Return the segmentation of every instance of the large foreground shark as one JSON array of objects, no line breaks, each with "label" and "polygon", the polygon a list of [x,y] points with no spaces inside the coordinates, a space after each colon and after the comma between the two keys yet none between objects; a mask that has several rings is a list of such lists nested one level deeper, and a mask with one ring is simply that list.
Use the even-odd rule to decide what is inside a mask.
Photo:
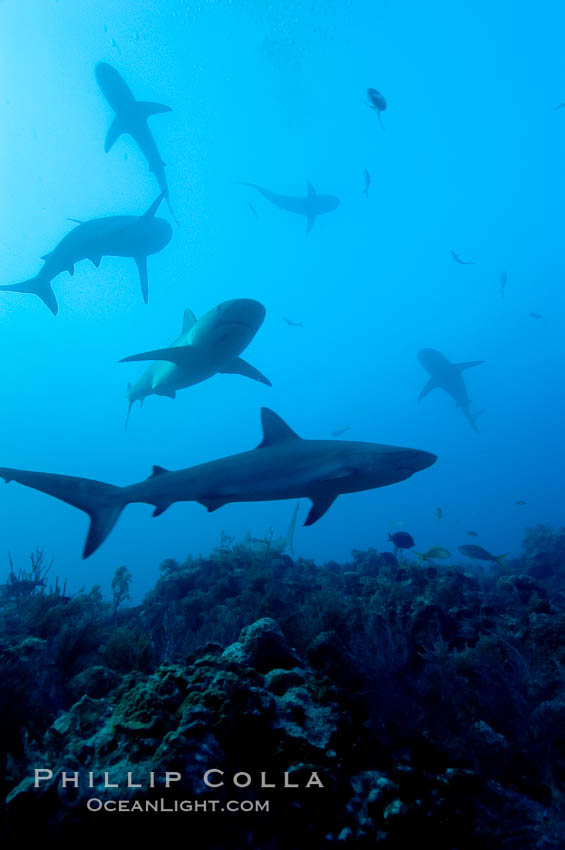
[{"label": "large foreground shark", "polygon": [[485,362],[481,360],[453,364],[446,357],[436,350],[432,349],[422,349],[418,354],[419,361],[429,374],[430,378],[417,399],[420,400],[435,388],[441,388],[455,400],[457,407],[461,409],[474,430],[478,431],[476,420],[480,414],[472,414],[470,408],[470,402],[464,382],[462,373],[465,369],[480,365]]},{"label": "large foreground shark", "polygon": [[163,249],[169,242],[172,236],[172,228],[166,220],[155,216],[162,199],[161,194],[142,216],[123,215],[94,219],[80,223],[61,240],[50,253],[43,255],[44,265],[35,277],[18,284],[0,286],[0,291],[5,291],[34,294],[41,298],[55,316],[58,311],[58,302],[51,286],[54,278],[66,270],[73,276],[75,263],[88,258],[97,268],[103,256],[132,257],[138,268],[143,299],[147,303],[148,295],[147,256]]},{"label": "large foreground shark", "polygon": [[255,184],[241,181],[239,185],[248,186],[255,189],[269,201],[280,209],[306,216],[307,223],[306,234],[310,232],[317,216],[333,211],[339,206],[340,202],[337,197],[329,195],[318,195],[310,181],[306,181],[307,193],[304,197],[295,197],[278,194]]},{"label": "large foreground shark", "polygon": [[165,164],[162,159],[153,136],[147,122],[148,117],[154,114],[170,112],[170,107],[157,103],[136,101],[131,91],[119,73],[109,64],[102,62],[96,65],[95,74],[98,84],[106,99],[116,114],[107,133],[104,148],[107,153],[121,134],[129,134],[134,140],[147,161],[150,171],[154,173],[160,190],[174,218],[170,203],[168,186],[164,169]]},{"label": "large foreground shark", "polygon": [[152,394],[175,398],[177,390],[194,385],[219,373],[240,374],[271,386],[270,381],[256,369],[239,356],[252,340],[264,319],[266,310],[263,305],[251,299],[235,299],[220,304],[197,320],[190,309],[185,311],[181,335],[168,347],[126,357],[121,362],[156,360],[133,385],[128,385],[127,396],[129,404],[128,417],[134,402],[139,400],[141,405],[146,397]]},{"label": "large foreground shark", "polygon": [[84,511],[90,518],[90,526],[83,553],[84,559],[92,554],[109,535],[124,507],[131,503],[146,503],[154,506],[153,516],[158,516],[176,501],[197,501],[212,512],[227,503],[309,498],[313,504],[304,525],[310,525],[321,518],[339,495],[381,487],[402,481],[433,464],[437,456],[425,451],[371,443],[323,440],[303,440],[273,411],[262,408],[263,440],[255,449],[174,472],[155,465],[148,480],[122,487],[83,478],[0,467],[0,476],[8,482],[12,480],[53,496]]}]

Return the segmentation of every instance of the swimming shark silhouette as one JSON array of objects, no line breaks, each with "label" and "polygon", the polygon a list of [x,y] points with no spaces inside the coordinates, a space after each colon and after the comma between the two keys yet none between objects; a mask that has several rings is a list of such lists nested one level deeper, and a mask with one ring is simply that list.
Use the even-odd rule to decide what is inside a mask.
[{"label": "swimming shark silhouette", "polygon": [[168,347],[126,357],[121,362],[156,360],[126,392],[129,403],[128,418],[134,401],[139,400],[141,405],[146,397],[152,394],[175,398],[177,390],[199,383],[219,373],[240,374],[271,386],[270,381],[256,369],[239,356],[249,344],[263,322],[266,311],[262,304],[250,299],[235,299],[218,305],[197,320],[191,310],[185,310],[181,335]]},{"label": "swimming shark silhouette", "polygon": [[90,516],[90,526],[83,553],[84,559],[92,554],[108,536],[125,506],[132,503],[146,503],[154,506],[153,516],[158,516],[176,501],[197,501],[211,512],[229,503],[309,498],[313,504],[304,525],[311,525],[323,516],[339,495],[381,487],[405,480],[436,462],[436,455],[420,450],[360,442],[302,439],[271,409],[261,408],[263,439],[255,449],[174,472],[156,465],[147,480],[121,487],[85,478],[0,467],[0,476],[48,494],[80,509]]},{"label": "swimming shark silhouette", "polygon": [[472,414],[470,410],[470,402],[462,375],[463,370],[480,365],[485,362],[481,360],[453,364],[441,353],[433,349],[422,349],[418,354],[418,359],[422,365],[431,376],[419,396],[418,401],[436,388],[441,388],[455,400],[457,407],[461,409],[474,430],[478,432],[476,421],[480,413]]},{"label": "swimming shark silhouette", "polygon": [[104,146],[105,153],[109,151],[117,139],[123,134],[129,134],[136,143],[147,161],[150,171],[154,173],[158,186],[174,218],[169,197],[169,191],[162,158],[147,122],[148,117],[155,114],[170,112],[172,108],[158,103],[136,101],[131,91],[118,71],[104,61],[95,66],[95,76],[101,90],[109,104],[116,114],[107,133]]},{"label": "swimming shark silhouette", "polygon": [[317,216],[333,211],[339,206],[340,202],[337,197],[329,195],[318,195],[310,181],[306,181],[307,193],[304,197],[295,197],[278,194],[253,183],[239,181],[239,185],[247,186],[253,188],[274,205],[281,209],[305,216],[307,220],[306,235],[310,232]]},{"label": "swimming shark silhouette", "polygon": [[50,253],[43,255],[44,265],[35,277],[18,284],[0,286],[0,291],[27,293],[39,296],[55,316],[58,311],[58,302],[51,286],[53,279],[66,270],[73,276],[75,263],[88,258],[97,268],[103,256],[127,257],[134,259],[138,268],[143,299],[147,303],[148,295],[147,256],[163,249],[169,242],[172,236],[172,229],[168,221],[155,216],[162,199],[161,194],[142,216],[123,215],[94,219],[80,223],[61,240]]}]

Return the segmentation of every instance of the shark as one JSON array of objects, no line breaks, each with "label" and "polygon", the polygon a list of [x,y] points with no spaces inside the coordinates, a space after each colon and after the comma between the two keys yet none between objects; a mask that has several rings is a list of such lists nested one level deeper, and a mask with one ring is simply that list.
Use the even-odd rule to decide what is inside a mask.
[{"label": "shark", "polygon": [[436,388],[442,389],[455,400],[457,407],[461,409],[474,430],[478,431],[476,421],[480,413],[472,414],[470,408],[470,402],[462,375],[464,370],[483,364],[482,360],[471,361],[453,364],[447,358],[435,349],[427,348],[421,350],[418,354],[418,358],[421,364],[429,374],[430,378],[419,395],[418,402]]},{"label": "shark", "polygon": [[307,191],[304,197],[296,197],[279,194],[253,183],[245,182],[240,182],[239,185],[251,187],[257,191],[270,202],[279,208],[306,217],[306,234],[310,233],[317,216],[334,211],[340,205],[340,201],[336,196],[318,194],[310,181],[306,181]]},{"label": "shark", "polygon": [[0,286],[0,291],[36,294],[55,316],[58,311],[58,303],[51,284],[58,275],[66,271],[72,276],[76,262],[88,259],[98,268],[103,256],[131,257],[137,265],[144,303],[148,302],[148,287],[147,256],[161,251],[169,242],[172,236],[172,229],[169,222],[155,216],[162,199],[161,194],[141,216],[124,215],[104,217],[82,222],[62,238],[52,251],[42,256],[44,265],[36,276],[21,283]]},{"label": "shark", "polygon": [[263,437],[257,448],[176,471],[155,465],[148,479],[126,486],[118,486],[81,477],[0,467],[0,476],[7,482],[13,481],[50,495],[85,512],[91,518],[82,558],[91,556],[111,533],[123,509],[130,503],[143,503],[154,506],[153,516],[158,516],[178,501],[196,501],[212,512],[229,503],[267,501],[307,498],[313,503],[304,524],[309,526],[318,521],[328,510],[339,495],[374,489],[405,480],[435,463],[437,456],[427,451],[373,443],[301,439],[281,417],[268,408],[261,408]]},{"label": "shark", "polygon": [[151,394],[175,398],[178,390],[197,384],[219,373],[239,374],[271,386],[271,382],[259,371],[239,356],[249,344],[263,322],[266,312],[263,305],[253,299],[234,299],[219,304],[198,320],[190,309],[185,310],[181,333],[167,348],[153,350],[127,357],[119,362],[131,362],[155,360],[133,385],[128,384],[127,397],[129,403],[128,418],[133,404],[138,400],[142,403]]},{"label": "shark", "polygon": [[174,217],[170,202],[164,163],[148,124],[148,119],[151,115],[170,112],[171,108],[165,105],[153,102],[136,101],[130,89],[118,71],[107,63],[101,62],[95,66],[95,76],[98,84],[108,103],[115,112],[115,116],[107,132],[104,147],[105,152],[109,152],[116,140],[123,134],[129,134],[136,143],[147,162],[150,171],[154,174],[161,193]]}]

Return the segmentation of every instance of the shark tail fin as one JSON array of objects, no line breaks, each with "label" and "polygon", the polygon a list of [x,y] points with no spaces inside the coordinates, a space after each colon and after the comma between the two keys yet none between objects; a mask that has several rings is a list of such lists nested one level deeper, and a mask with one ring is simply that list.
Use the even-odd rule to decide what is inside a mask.
[{"label": "shark tail fin", "polygon": [[25,293],[37,295],[55,316],[58,311],[58,306],[56,297],[51,286],[51,281],[40,271],[35,277],[17,284],[7,285],[0,286],[0,291]]},{"label": "shark tail fin", "polygon": [[296,525],[300,502],[297,502],[293,513],[287,534],[286,541],[286,546],[291,553],[294,554],[294,536]]},{"label": "shark tail fin", "polygon": [[485,412],[482,410],[474,414],[470,411],[466,411],[466,415],[471,426],[476,433],[478,433],[477,421],[480,416]]},{"label": "shark tail fin", "polygon": [[7,482],[14,481],[50,495],[87,513],[90,518],[90,526],[83,552],[83,558],[87,558],[100,546],[110,533],[127,501],[124,496],[124,488],[85,478],[7,468],[0,468],[0,476]]}]

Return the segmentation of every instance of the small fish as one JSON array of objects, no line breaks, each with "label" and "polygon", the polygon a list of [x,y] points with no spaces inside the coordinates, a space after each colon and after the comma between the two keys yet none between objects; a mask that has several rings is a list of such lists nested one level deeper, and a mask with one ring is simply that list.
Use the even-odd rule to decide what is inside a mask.
[{"label": "small fish", "polygon": [[347,426],[337,429],[331,433],[332,438],[333,437],[337,437],[341,436],[349,430],[350,430],[351,426],[347,424]]},{"label": "small fish", "polygon": [[436,519],[438,522],[442,519],[443,515],[443,510],[441,507],[437,507],[439,508],[436,508],[435,515]]},{"label": "small fish", "polygon": [[499,291],[501,296],[504,297],[504,293],[507,281],[507,272],[503,271],[500,276],[500,287]]},{"label": "small fish", "polygon": [[527,505],[527,502],[523,500],[517,500],[515,503],[516,505],[523,506]]},{"label": "small fish", "polygon": [[369,190],[371,183],[371,177],[369,172],[365,169],[363,173],[364,182],[364,186],[362,192],[363,195],[368,199]]},{"label": "small fish", "polygon": [[473,537],[477,537],[479,536],[477,532],[471,530],[466,532],[467,535]]},{"label": "small fish", "polygon": [[408,533],[404,531],[400,531],[393,534],[388,533],[388,540],[393,543],[396,548],[405,549],[409,549],[415,547],[415,542],[412,536]]},{"label": "small fish", "polygon": [[497,556],[495,556],[482,547],[474,544],[467,544],[458,547],[459,552],[472,559],[490,562],[495,562],[502,566],[503,566],[503,559],[511,553],[507,553]]},{"label": "small fish", "polygon": [[385,98],[379,91],[374,88],[367,88],[367,94],[369,101],[369,107],[375,110],[378,116],[379,122],[384,132],[385,129],[381,117],[381,112],[387,109],[387,104]]},{"label": "small fish", "polygon": [[559,110],[560,109],[565,107],[565,102],[564,102],[555,107],[555,111]]},{"label": "small fish", "polygon": [[529,313],[530,317],[531,317],[535,319],[542,319],[543,317],[542,315],[534,312],[531,312]]},{"label": "small fish", "polygon": [[468,265],[475,264],[474,261],[465,261],[461,259],[457,253],[450,249],[450,253],[454,260],[459,264],[464,265]]},{"label": "small fish", "polygon": [[256,220],[259,220],[259,216],[255,208],[251,202],[249,200],[248,203],[249,208],[254,216]]},{"label": "small fish", "polygon": [[112,47],[114,47],[117,51],[119,56],[123,55],[119,46],[114,38],[113,37],[111,41]]},{"label": "small fish", "polygon": [[451,557],[451,553],[441,545],[436,545],[429,548],[426,553],[422,553],[414,552],[418,557],[420,562],[423,561],[432,561],[438,559],[447,559]]},{"label": "small fish", "polygon": [[302,327],[304,326],[302,322],[296,322],[286,317],[283,317],[283,321],[289,325],[289,326],[296,327]]}]

